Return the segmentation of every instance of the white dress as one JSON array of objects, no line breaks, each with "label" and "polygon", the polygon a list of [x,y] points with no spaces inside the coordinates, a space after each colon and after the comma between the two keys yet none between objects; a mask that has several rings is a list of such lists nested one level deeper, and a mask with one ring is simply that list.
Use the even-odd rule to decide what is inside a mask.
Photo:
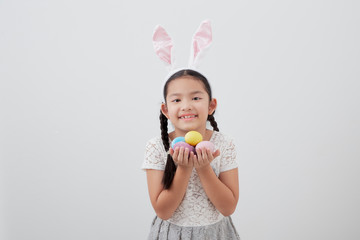
[{"label": "white dress", "polygon": [[[231,219],[225,217],[216,209],[207,196],[202,186],[199,178],[195,169],[193,169],[184,198],[179,206],[174,213],[173,216],[162,224],[169,225],[169,226],[174,225],[177,229],[182,228],[189,230],[189,227],[199,230],[199,227],[214,226],[220,226],[221,224],[232,225]],[[215,149],[220,149],[220,155],[211,162],[211,166],[218,177],[221,172],[230,170],[238,167],[236,160],[236,151],[233,139],[230,138],[222,133],[215,131],[214,130],[210,140],[215,145]],[[144,161],[142,165],[142,170],[151,169],[164,170],[167,158],[167,153],[166,153],[160,136],[152,139],[147,142],[146,147]],[[238,235],[234,227],[230,225],[230,227],[234,233],[234,237],[228,239],[239,239]],[[219,224],[222,220],[224,223]],[[160,238],[158,234],[156,238]],[[229,232],[228,229],[224,232]],[[188,238],[191,239],[198,239],[196,238]]]}]

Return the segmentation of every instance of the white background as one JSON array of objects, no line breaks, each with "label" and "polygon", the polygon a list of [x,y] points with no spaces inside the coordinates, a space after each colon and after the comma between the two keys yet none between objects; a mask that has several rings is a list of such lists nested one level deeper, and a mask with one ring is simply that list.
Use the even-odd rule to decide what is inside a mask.
[{"label": "white background", "polygon": [[166,70],[153,52],[151,38],[155,24],[162,24],[176,42],[178,64],[186,65],[190,49],[191,37],[203,19],[211,19],[213,28],[214,43],[201,67],[209,79],[219,103],[216,116],[221,131],[235,138],[238,152],[240,184],[240,198],[233,220],[242,240],[360,239],[360,199],[360,82],[360,6],[359,1],[342,0],[264,1],[129,1],[110,0],[94,1],[76,0],[40,1],[0,0],[0,195],[0,239],[13,240],[146,239],[154,213],[148,197],[145,173],[140,170],[146,141],[160,133],[158,116],[161,99],[161,87]]}]

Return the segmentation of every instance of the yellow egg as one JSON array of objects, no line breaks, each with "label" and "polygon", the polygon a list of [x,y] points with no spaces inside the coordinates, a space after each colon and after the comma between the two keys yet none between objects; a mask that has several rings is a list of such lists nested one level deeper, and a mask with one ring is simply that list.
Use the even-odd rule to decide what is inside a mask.
[{"label": "yellow egg", "polygon": [[195,146],[200,142],[201,142],[203,138],[202,139],[202,135],[199,132],[195,131],[189,131],[185,136],[185,142],[193,146]]}]

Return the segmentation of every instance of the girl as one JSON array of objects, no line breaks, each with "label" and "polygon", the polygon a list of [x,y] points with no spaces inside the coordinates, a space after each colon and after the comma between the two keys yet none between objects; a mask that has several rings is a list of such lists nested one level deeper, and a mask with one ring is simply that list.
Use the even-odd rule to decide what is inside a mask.
[{"label": "girl", "polygon": [[[238,187],[238,172],[236,160],[236,153],[233,141],[225,135],[220,133],[213,115],[217,106],[217,100],[213,98],[208,80],[200,72],[189,69],[182,69],[171,75],[167,80],[163,89],[164,102],[161,106],[160,116],[161,130],[161,137],[152,138],[146,145],[145,157],[142,168],[146,169],[148,186],[151,203],[157,215],[153,221],[148,239],[212,239],[216,240],[229,239],[240,239],[231,219],[230,215],[234,212],[238,201],[239,192]],[[214,143],[216,151],[212,152],[208,149],[198,149],[195,154],[187,149],[182,148],[171,149],[170,144],[173,139],[180,136],[184,136],[187,132],[193,130],[197,131],[202,134],[203,139]],[[174,131],[168,133],[168,119],[174,125]],[[205,128],[208,120],[214,130]]]}]

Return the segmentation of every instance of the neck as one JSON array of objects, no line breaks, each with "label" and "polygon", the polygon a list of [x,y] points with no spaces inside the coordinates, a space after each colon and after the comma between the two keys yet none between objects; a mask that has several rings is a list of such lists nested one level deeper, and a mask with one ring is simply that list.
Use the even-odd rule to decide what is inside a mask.
[{"label": "neck", "polygon": [[[203,137],[203,140],[207,140],[206,141],[210,140],[213,131],[210,130],[205,127],[201,129],[197,129],[193,130],[196,131],[200,133]],[[184,137],[185,135],[188,131],[184,131],[179,129],[175,129],[175,131],[170,133],[169,136],[171,140],[175,139],[177,137]]]}]

